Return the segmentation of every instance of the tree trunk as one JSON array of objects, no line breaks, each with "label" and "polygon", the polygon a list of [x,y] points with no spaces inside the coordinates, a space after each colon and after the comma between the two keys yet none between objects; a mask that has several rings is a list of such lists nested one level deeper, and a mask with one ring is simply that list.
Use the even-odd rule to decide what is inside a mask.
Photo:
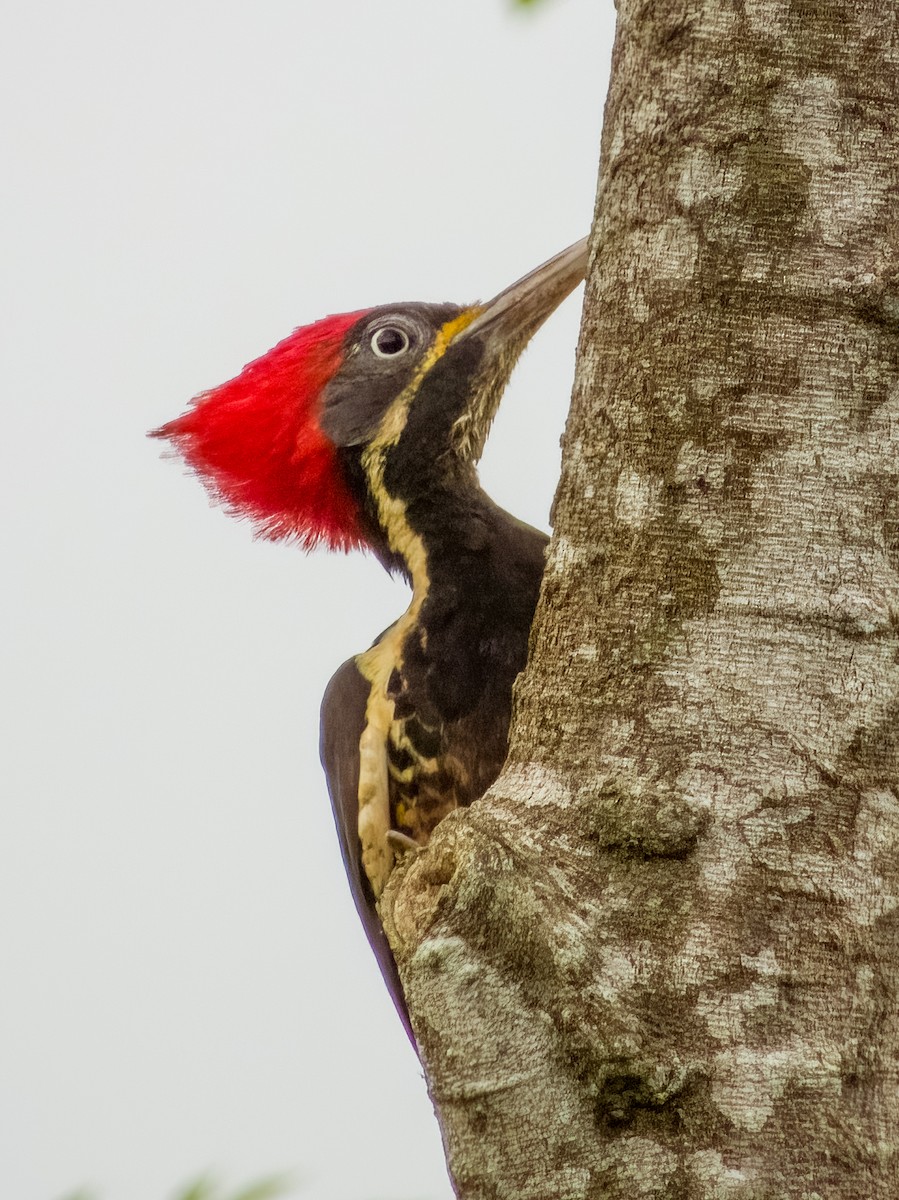
[{"label": "tree trunk", "polygon": [[460,1197],[740,1200],[863,1200],[899,1197],[899,395],[899,15],[887,0],[620,0],[586,307],[549,562],[505,773],[486,798],[441,824],[429,849],[395,874],[384,904]]}]

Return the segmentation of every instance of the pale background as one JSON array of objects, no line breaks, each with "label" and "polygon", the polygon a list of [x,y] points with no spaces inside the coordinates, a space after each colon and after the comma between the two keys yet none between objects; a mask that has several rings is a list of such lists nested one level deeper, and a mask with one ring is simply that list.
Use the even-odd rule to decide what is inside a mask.
[{"label": "pale background", "polygon": [[[483,299],[588,231],[614,12],[608,0],[547,0],[531,12],[513,11],[511,0],[191,0],[119,3],[6,2],[2,21],[2,297],[3,677],[0,905],[0,1200],[53,1200],[82,1185],[106,1200],[163,1200],[187,1179],[212,1168],[227,1186],[286,1169],[310,1200],[437,1200],[451,1195],[426,1088],[360,931],[343,876],[317,756],[317,705],[331,672],[402,611],[406,592],[373,562],[253,542],[248,529],[209,507],[203,490],[143,432],[180,412],[193,392],[220,383],[296,326],[331,312],[394,300]],[[579,292],[538,338],[513,382],[483,466],[487,490],[519,516],[547,527],[578,326]]]}]

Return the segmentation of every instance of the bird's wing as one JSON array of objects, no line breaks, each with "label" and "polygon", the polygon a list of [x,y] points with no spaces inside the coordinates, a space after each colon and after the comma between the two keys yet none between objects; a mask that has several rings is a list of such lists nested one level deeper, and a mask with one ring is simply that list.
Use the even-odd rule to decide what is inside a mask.
[{"label": "bird's wing", "polygon": [[360,740],[366,724],[366,709],[371,685],[359,671],[354,659],[344,662],[329,683],[322,702],[320,750],[342,855],[355,905],[389,991],[412,1044],[416,1044],[395,962],[378,915],[371,887],[362,868],[358,830],[359,800]]}]

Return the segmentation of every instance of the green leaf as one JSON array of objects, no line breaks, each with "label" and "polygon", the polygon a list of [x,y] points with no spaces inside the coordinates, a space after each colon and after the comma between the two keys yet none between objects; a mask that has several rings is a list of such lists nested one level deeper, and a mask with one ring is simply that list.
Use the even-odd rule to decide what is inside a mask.
[{"label": "green leaf", "polygon": [[289,1185],[288,1177],[273,1177],[259,1182],[250,1186],[235,1196],[232,1200],[274,1200],[278,1197],[285,1195]]},{"label": "green leaf", "polygon": [[267,1178],[248,1185],[229,1197],[220,1192],[215,1182],[208,1175],[199,1178],[178,1195],[174,1200],[274,1200],[285,1195],[290,1183],[286,1176]]},{"label": "green leaf", "polygon": [[215,1186],[214,1182],[208,1177],[201,1177],[191,1184],[174,1199],[177,1200],[214,1200]]}]

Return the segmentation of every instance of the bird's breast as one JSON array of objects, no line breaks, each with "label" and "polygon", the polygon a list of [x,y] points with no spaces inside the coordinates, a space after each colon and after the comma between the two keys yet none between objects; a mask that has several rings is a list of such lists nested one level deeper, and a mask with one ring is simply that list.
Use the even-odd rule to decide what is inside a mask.
[{"label": "bird's breast", "polygon": [[429,656],[423,628],[404,617],[355,662],[370,687],[359,749],[359,836],[362,865],[376,898],[380,896],[394,865],[394,849],[388,834],[393,831],[421,846],[426,845],[435,827],[450,812],[477,799],[496,778],[506,754],[512,677],[498,680],[499,688],[487,688],[480,702],[463,714],[443,715],[433,696],[441,692],[438,682],[446,673],[464,669],[463,665]]}]

